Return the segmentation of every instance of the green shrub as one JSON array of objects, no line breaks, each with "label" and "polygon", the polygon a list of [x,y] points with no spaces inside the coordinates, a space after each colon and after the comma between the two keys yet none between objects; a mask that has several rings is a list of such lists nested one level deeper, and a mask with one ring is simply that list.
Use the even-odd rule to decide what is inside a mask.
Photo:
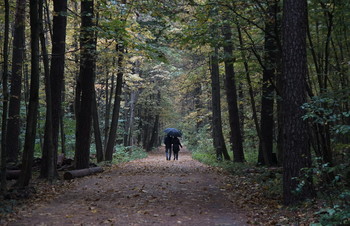
[{"label": "green shrub", "polygon": [[341,193],[338,198],[339,198],[339,204],[337,204],[329,208],[326,208],[319,211],[316,214],[320,216],[319,223],[321,225],[350,225],[350,191],[348,190]]},{"label": "green shrub", "polygon": [[116,151],[113,155],[113,164],[117,164],[122,162],[126,162],[147,157],[147,153],[140,147],[133,146],[127,147],[120,145],[119,144],[116,148]]}]

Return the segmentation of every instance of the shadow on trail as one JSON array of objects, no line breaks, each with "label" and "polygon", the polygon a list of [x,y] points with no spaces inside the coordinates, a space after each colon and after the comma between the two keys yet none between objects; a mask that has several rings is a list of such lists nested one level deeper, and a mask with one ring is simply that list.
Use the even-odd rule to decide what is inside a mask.
[{"label": "shadow on trail", "polygon": [[240,213],[233,203],[225,197],[225,184],[217,171],[192,159],[190,153],[182,149],[179,154],[179,160],[165,160],[164,150],[161,148],[151,153],[148,158],[121,164],[99,175],[79,179],[74,189],[63,194],[46,204],[36,209],[31,213],[25,213],[22,219],[9,225],[102,225],[245,225],[246,220],[244,214]]}]

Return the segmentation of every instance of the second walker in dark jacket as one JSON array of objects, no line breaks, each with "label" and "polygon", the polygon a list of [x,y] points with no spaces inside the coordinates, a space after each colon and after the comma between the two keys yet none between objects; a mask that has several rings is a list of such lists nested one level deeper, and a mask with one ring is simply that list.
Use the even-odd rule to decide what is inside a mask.
[{"label": "second walker in dark jacket", "polygon": [[178,154],[180,150],[180,146],[182,149],[182,146],[179,139],[176,137],[175,136],[172,140],[173,147],[174,157],[174,161],[175,159],[178,160]]}]

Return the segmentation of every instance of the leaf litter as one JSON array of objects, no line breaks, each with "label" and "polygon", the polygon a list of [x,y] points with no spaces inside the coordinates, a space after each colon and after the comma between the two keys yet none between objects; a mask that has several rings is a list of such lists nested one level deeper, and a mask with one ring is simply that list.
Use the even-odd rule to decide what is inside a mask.
[{"label": "leaf litter", "polygon": [[32,184],[35,188],[36,193],[13,206],[12,212],[1,215],[0,225],[145,225],[252,225],[284,225],[288,224],[307,225],[312,217],[313,210],[309,208],[295,211],[284,208],[281,204],[281,197],[276,196],[272,198],[265,195],[264,185],[252,179],[249,175],[243,176],[233,175],[221,169],[207,166],[192,159],[189,151],[180,151],[179,161],[165,161],[164,152],[161,148],[149,154],[148,158],[138,160],[109,167],[101,174],[67,181],[60,181],[51,185],[41,180],[34,179]]}]

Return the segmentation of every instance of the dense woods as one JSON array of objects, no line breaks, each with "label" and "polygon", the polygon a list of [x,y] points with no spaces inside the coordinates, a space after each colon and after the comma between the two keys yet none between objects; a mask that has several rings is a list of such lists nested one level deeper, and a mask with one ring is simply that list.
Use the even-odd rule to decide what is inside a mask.
[{"label": "dense woods", "polygon": [[331,203],[332,214],[324,214],[324,219],[349,223],[349,218],[341,218],[350,212],[349,194],[350,104],[349,72],[350,52],[349,26],[350,22],[350,3],[340,0],[250,0],[246,1],[210,0],[131,0],[109,1],[23,0],[11,1],[5,0],[0,3],[1,85],[1,190],[4,194],[9,188],[6,179],[6,170],[21,169],[18,181],[12,186],[27,187],[33,175],[32,168],[34,158],[41,158],[41,177],[51,181],[58,178],[59,155],[73,160],[74,169],[83,169],[102,162],[112,162],[120,156],[143,150],[148,152],[162,144],[165,127],[175,127],[183,131],[183,141],[197,159],[206,158],[212,161],[229,161],[233,165],[237,164],[282,169],[283,173],[277,181],[285,205],[292,205],[317,197],[339,201]]}]

